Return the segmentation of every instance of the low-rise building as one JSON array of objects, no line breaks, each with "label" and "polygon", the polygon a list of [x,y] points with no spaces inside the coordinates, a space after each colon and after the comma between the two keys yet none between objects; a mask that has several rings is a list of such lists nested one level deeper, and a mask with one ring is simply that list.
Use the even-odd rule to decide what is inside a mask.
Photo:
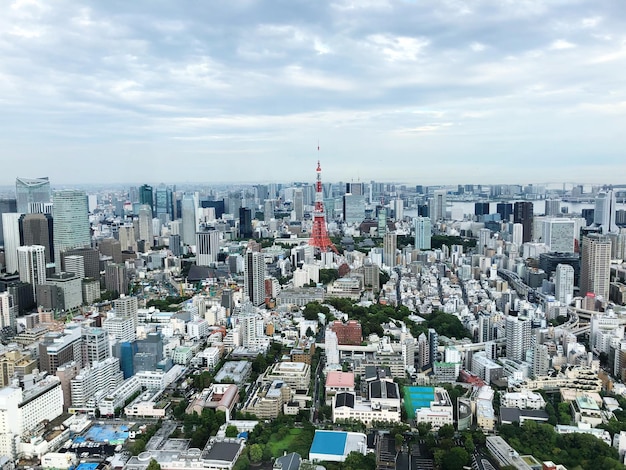
[{"label": "low-rise building", "polygon": [[442,426],[448,424],[452,425],[454,423],[453,404],[447,391],[440,387],[434,387],[434,396],[428,407],[423,407],[416,410],[415,415],[416,423],[418,424],[424,422],[430,423],[433,430],[437,430]]},{"label": "low-rise building", "polygon": [[374,380],[369,385],[369,401],[356,396],[355,392],[338,392],[334,397],[332,402],[333,418],[333,422],[339,422],[349,420],[355,420],[363,423],[369,427],[375,422],[400,422],[401,418],[401,402],[398,385],[390,380]]},{"label": "low-rise building", "polygon": [[238,387],[233,384],[219,384],[215,383],[210,385],[210,387],[203,390],[189,405],[186,411],[189,414],[195,412],[200,415],[205,407],[206,408],[224,412],[228,422],[233,414],[234,409],[239,399]]},{"label": "low-rise building", "polygon": [[291,390],[289,386],[282,381],[276,380],[272,382],[265,382],[257,383],[254,389],[242,407],[241,412],[254,414],[258,419],[274,419],[284,412],[284,406],[290,402],[291,394]]},{"label": "low-rise building", "polygon": [[243,384],[249,379],[252,369],[251,363],[247,361],[226,361],[215,377],[215,381],[219,383],[226,381],[231,381],[236,384]]},{"label": "low-rise building", "polygon": [[344,392],[354,392],[354,386],[355,382],[354,377],[354,373],[350,372],[334,371],[329,371],[326,377],[325,390],[326,404],[330,406],[333,398],[337,393]]},{"label": "low-rise building", "polygon": [[501,407],[508,407],[524,409],[532,409],[536,410],[545,408],[546,404],[542,396],[538,393],[533,392],[527,389],[523,389],[518,392],[508,392],[501,395]]}]

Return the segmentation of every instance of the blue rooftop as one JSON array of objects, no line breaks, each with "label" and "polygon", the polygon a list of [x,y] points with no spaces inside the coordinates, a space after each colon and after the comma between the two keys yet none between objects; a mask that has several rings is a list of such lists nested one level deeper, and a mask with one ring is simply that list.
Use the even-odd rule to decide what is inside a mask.
[{"label": "blue rooftop", "polygon": [[343,455],[344,453],[347,437],[347,432],[316,430],[313,442],[310,451],[310,453],[320,454]]},{"label": "blue rooftop", "polygon": [[100,464],[96,463],[82,463],[78,465],[75,470],[95,470],[98,466]]}]

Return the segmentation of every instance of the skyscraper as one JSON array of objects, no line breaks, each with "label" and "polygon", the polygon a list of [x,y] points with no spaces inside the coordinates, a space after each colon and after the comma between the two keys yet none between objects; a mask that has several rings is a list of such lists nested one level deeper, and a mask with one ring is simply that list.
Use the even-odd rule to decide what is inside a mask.
[{"label": "skyscraper", "polygon": [[619,231],[615,222],[616,214],[616,197],[612,189],[604,189],[598,193],[595,201],[594,218],[594,225],[600,228],[603,234],[611,233],[615,233]]},{"label": "skyscraper", "polygon": [[17,212],[22,213],[29,213],[29,203],[50,203],[50,183],[48,177],[38,178],[22,178],[18,177],[16,180],[16,190]]},{"label": "skyscraper", "polygon": [[604,235],[594,234],[589,234],[583,238],[582,249],[580,281],[580,292],[583,297],[588,293],[593,293],[598,296],[602,296],[603,300],[608,301],[609,290],[610,270],[611,243],[608,237]]},{"label": "skyscraper", "polygon": [[151,212],[151,217],[154,207],[154,203],[153,190],[152,186],[145,184],[139,188],[139,203],[142,205],[149,205]]},{"label": "skyscraper", "polygon": [[119,317],[132,319],[134,328],[136,329],[138,325],[138,301],[137,297],[133,296],[123,296],[113,301],[113,307],[115,308],[116,314]]},{"label": "skyscraper", "polygon": [[18,264],[17,249],[20,245],[19,222],[20,213],[2,213],[2,222],[4,238],[5,264],[6,272],[13,273],[18,271]]},{"label": "skyscraper", "polygon": [[253,233],[252,226],[252,214],[251,210],[243,207],[239,208],[239,224],[240,238],[252,238]]},{"label": "skyscraper", "polygon": [[530,319],[523,317],[519,317],[515,315],[508,315],[506,318],[505,328],[506,340],[506,357],[510,359],[519,360],[525,360],[526,352],[531,346],[531,323]]},{"label": "skyscraper", "polygon": [[17,205],[15,199],[0,199],[0,246],[4,246],[4,240],[2,220],[2,214],[7,213],[17,213]]},{"label": "skyscraper", "polygon": [[545,215],[548,216],[554,216],[559,215],[561,210],[560,207],[561,201],[557,199],[549,199],[545,200]]},{"label": "skyscraper", "polygon": [[7,292],[2,292],[0,295],[0,328],[8,327],[15,328],[16,308],[13,300],[13,296]]},{"label": "skyscraper", "polygon": [[571,265],[563,264],[558,264],[555,273],[555,296],[557,300],[563,304],[568,305],[570,304],[573,298],[574,284],[574,269]]},{"label": "skyscraper", "polygon": [[195,243],[195,237],[198,227],[195,198],[192,195],[186,194],[183,197],[181,204],[182,214],[182,235],[183,243],[190,246]]},{"label": "skyscraper", "polygon": [[502,222],[503,221],[509,221],[511,216],[513,212],[513,205],[510,203],[497,203],[496,210],[498,214],[500,214]]},{"label": "skyscraper", "polygon": [[530,201],[519,201],[514,203],[514,210],[513,214],[514,218],[514,223],[518,223],[522,224],[523,228],[523,234],[522,241],[523,243],[530,242],[532,238],[533,210],[533,203]]},{"label": "skyscraper", "polygon": [[293,206],[295,213],[295,220],[302,221],[304,216],[304,197],[302,188],[296,188],[294,191],[294,202]]},{"label": "skyscraper", "polygon": [[45,255],[47,263],[54,262],[53,237],[53,220],[51,214],[25,214],[20,216],[19,222],[20,240],[20,244],[24,246],[35,245],[40,245],[45,247]]},{"label": "skyscraper", "polygon": [[74,190],[64,190],[53,192],[53,226],[54,248],[56,268],[57,273],[61,271],[61,260],[60,253],[68,249],[75,248],[87,247],[91,245],[91,231],[90,227],[87,196],[84,191]]},{"label": "skyscraper", "polygon": [[447,190],[444,189],[434,190],[433,198],[429,200],[429,215],[431,219],[436,222],[442,220],[446,219],[447,205]]},{"label": "skyscraper", "polygon": [[152,211],[150,205],[144,204],[140,206],[138,217],[139,221],[139,239],[146,241],[146,249],[150,249],[153,245],[154,241],[153,231],[152,216]]},{"label": "skyscraper", "polygon": [[216,229],[211,231],[201,232],[196,233],[196,264],[199,266],[210,266],[216,264],[218,260],[219,246],[219,233]]},{"label": "skyscraper", "polygon": [[432,234],[431,221],[429,217],[417,217],[415,220],[415,248],[422,250],[431,250],[431,236]]},{"label": "skyscraper", "polygon": [[263,253],[248,250],[245,255],[244,262],[244,294],[249,298],[253,305],[258,306],[262,305],[265,301],[265,287],[264,283],[265,277],[265,266]]},{"label": "skyscraper", "polygon": [[22,246],[17,249],[18,257],[18,266],[20,281],[28,283],[32,285],[33,296],[36,297],[36,285],[40,285],[46,283],[46,271],[45,248],[39,245],[33,245],[29,246]]},{"label": "skyscraper", "polygon": [[567,253],[574,252],[575,228],[575,221],[568,219],[547,219],[543,221],[543,231],[542,242],[549,247],[550,252],[556,252]]},{"label": "skyscraper", "polygon": [[383,242],[383,263],[390,267],[395,267],[396,265],[397,234],[394,232],[389,232],[384,235]]}]

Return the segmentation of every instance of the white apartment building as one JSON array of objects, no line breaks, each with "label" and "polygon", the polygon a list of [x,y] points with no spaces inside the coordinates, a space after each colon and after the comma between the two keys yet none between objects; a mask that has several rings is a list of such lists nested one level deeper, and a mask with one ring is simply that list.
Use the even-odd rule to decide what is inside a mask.
[{"label": "white apartment building", "polygon": [[0,455],[4,455],[14,459],[20,454],[19,444],[21,436],[33,431],[43,420],[51,421],[63,413],[63,399],[60,378],[49,376],[24,390],[11,386],[0,389]]},{"label": "white apartment building", "polygon": [[527,389],[523,389],[518,392],[509,392],[501,395],[501,406],[506,407],[524,409],[531,409],[535,410],[544,409],[546,405],[545,401],[542,396],[538,393],[533,392]]},{"label": "white apartment building", "polygon": [[91,367],[87,367],[81,370],[79,374],[75,378],[71,380],[71,399],[72,407],[79,408],[86,407],[89,400],[93,398],[98,392],[114,390],[123,382],[123,373],[120,369],[118,358],[111,357],[99,362],[94,362]]}]

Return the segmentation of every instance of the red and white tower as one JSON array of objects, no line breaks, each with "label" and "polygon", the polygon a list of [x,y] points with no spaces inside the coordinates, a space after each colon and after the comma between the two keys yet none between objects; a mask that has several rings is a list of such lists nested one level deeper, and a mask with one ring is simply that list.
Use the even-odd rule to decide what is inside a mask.
[{"label": "red and white tower", "polygon": [[326,224],[325,212],[323,198],[321,175],[321,167],[319,160],[316,171],[316,188],[314,214],[312,233],[309,243],[313,247],[318,248],[321,252],[325,252],[332,250],[337,253],[338,252],[336,248],[332,243],[328,235]]}]

